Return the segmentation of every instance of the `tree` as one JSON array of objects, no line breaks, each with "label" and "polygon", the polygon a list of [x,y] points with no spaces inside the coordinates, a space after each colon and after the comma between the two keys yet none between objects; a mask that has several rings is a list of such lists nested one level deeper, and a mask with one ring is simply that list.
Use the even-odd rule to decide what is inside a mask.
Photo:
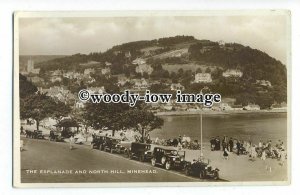
[{"label": "tree", "polygon": [[37,93],[37,88],[32,82],[28,81],[26,77],[20,74],[19,75],[19,92],[20,98],[26,98],[26,97],[31,95],[35,93],[36,91]]},{"label": "tree", "polygon": [[31,118],[35,120],[37,129],[38,131],[40,122],[41,121],[47,117],[54,117],[58,118],[61,116],[67,115],[68,113],[68,109],[64,110],[65,107],[62,104],[64,103],[59,103],[54,100],[50,97],[45,94],[40,93],[36,93],[29,96],[27,98],[21,99],[20,104],[20,115],[21,119],[27,119]]},{"label": "tree", "polygon": [[163,124],[164,123],[163,119],[160,118],[156,116],[151,112],[144,109],[131,109],[129,110],[123,114],[123,119],[125,127],[129,128],[133,128],[134,130],[139,132],[142,136],[142,142],[145,142],[145,135],[149,133],[151,131],[155,129],[160,128]]},{"label": "tree", "polygon": [[122,103],[105,103],[101,102],[97,104],[92,103],[88,102],[85,107],[83,111],[83,119],[91,126],[96,129],[100,129],[107,128],[111,130],[114,137],[115,132],[124,128],[123,118],[123,113],[129,109],[129,105]]}]

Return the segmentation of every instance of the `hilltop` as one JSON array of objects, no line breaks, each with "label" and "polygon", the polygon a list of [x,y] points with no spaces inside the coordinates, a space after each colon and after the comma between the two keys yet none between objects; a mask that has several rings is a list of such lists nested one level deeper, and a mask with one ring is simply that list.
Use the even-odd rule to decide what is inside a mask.
[{"label": "hilltop", "polygon": [[[104,86],[106,81],[113,85],[114,77],[123,74],[130,79],[139,79],[141,78],[150,79],[152,83],[157,80],[161,83],[152,85],[149,89],[159,92],[168,91],[168,87],[173,83],[179,83],[189,92],[197,92],[204,87],[208,87],[211,92],[217,92],[226,97],[231,97],[236,99],[236,104],[241,104],[246,105],[250,103],[257,103],[263,108],[268,108],[271,104],[276,103],[286,102],[287,92],[287,73],[286,66],[278,60],[259,50],[255,49],[236,43],[232,43],[216,42],[208,40],[199,40],[191,36],[176,36],[150,40],[144,40],[116,45],[104,52],[85,54],[75,54],[71,56],[66,56],[36,63],[36,67],[41,68],[41,74],[58,70],[65,71],[84,72],[85,69],[90,68],[101,70],[109,65],[111,75],[110,79],[103,79],[98,75],[94,75],[95,80],[101,82]],[[194,83],[196,73],[206,73],[210,74],[213,82]],[[226,77],[222,76],[225,71],[233,71],[242,73],[237,77]],[[140,73],[136,71],[139,64],[147,64],[148,71]]]}]

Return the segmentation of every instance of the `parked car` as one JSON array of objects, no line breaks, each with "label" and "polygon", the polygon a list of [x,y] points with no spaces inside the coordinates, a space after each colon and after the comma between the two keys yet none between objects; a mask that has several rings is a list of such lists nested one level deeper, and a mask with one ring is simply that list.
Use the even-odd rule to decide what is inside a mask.
[{"label": "parked car", "polygon": [[49,136],[49,141],[53,141],[58,142],[64,141],[62,135],[61,137],[61,133],[56,131],[51,130]]},{"label": "parked car", "polygon": [[217,180],[218,178],[219,180],[219,169],[217,168],[213,168],[209,163],[211,162],[207,159],[201,158],[203,159],[195,160],[192,162],[187,162],[187,164],[185,170],[186,175],[198,176],[201,179],[208,179],[208,178]]},{"label": "parked car", "polygon": [[175,168],[180,169],[184,169],[186,165],[185,156],[185,151],[178,151],[177,149],[168,147],[155,147],[153,151],[152,156],[151,162],[152,166],[154,166],[158,165],[162,166],[167,170]]},{"label": "parked car", "polygon": [[38,130],[31,131],[29,130],[25,130],[26,134],[26,137],[29,138],[40,139],[44,139],[44,134],[43,136],[42,131]]},{"label": "parked car", "polygon": [[104,151],[110,151],[110,153],[111,153],[115,152],[120,154],[125,153],[125,147],[124,147],[120,144],[121,140],[116,138],[106,137],[105,142],[103,145],[104,147]]},{"label": "parked car", "polygon": [[44,139],[44,135],[43,135],[41,130],[34,130],[33,134],[33,138],[38,139]]},{"label": "parked car", "polygon": [[145,161],[150,161],[152,156],[151,147],[151,145],[150,144],[134,142],[130,144],[131,145],[129,153],[129,158],[131,159],[135,158],[142,162]]},{"label": "parked car", "polygon": [[33,138],[33,131],[27,130],[25,130],[26,139],[27,138]]},{"label": "parked car", "polygon": [[106,141],[106,136],[101,136],[93,135],[93,139],[91,143],[91,147],[92,149],[96,148],[97,149],[102,150],[104,149],[105,139]]},{"label": "parked car", "polygon": [[61,131],[61,137],[64,138],[69,138],[73,135],[75,134],[71,131],[67,129],[65,129]]}]

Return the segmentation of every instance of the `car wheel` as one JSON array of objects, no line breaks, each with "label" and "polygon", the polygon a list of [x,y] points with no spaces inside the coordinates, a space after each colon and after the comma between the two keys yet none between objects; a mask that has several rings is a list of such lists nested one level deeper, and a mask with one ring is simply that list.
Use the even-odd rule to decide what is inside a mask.
[{"label": "car wheel", "polygon": [[144,160],[144,156],[142,155],[140,156],[139,157],[139,161],[143,162]]},{"label": "car wheel", "polygon": [[151,161],[152,166],[155,166],[156,164],[156,159],[154,158],[152,158]]},{"label": "car wheel", "polygon": [[204,179],[204,172],[202,171],[201,170],[199,175],[200,179]]},{"label": "car wheel", "polygon": [[165,168],[166,170],[170,170],[171,166],[170,162],[167,161],[165,164]]},{"label": "car wheel", "polygon": [[191,174],[190,170],[191,169],[187,168],[185,170],[185,175],[190,176]]},{"label": "car wheel", "polygon": [[133,159],[133,155],[132,154],[128,154],[129,159],[133,160],[131,159]]},{"label": "car wheel", "polygon": [[214,176],[214,180],[218,180],[219,178],[219,173],[217,172],[215,172]]}]

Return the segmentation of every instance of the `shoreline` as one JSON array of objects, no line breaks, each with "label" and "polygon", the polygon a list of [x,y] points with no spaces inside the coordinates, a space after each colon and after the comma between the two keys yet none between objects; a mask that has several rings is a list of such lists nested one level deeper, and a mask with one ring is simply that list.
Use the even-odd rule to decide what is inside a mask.
[{"label": "shoreline", "polygon": [[209,115],[221,115],[238,114],[245,114],[262,113],[287,113],[287,109],[282,109],[278,110],[250,110],[252,111],[247,110],[231,111],[200,111],[202,110],[196,111],[170,111],[158,112],[154,114],[157,116],[173,116],[190,115],[198,115],[202,113],[202,114]]}]

